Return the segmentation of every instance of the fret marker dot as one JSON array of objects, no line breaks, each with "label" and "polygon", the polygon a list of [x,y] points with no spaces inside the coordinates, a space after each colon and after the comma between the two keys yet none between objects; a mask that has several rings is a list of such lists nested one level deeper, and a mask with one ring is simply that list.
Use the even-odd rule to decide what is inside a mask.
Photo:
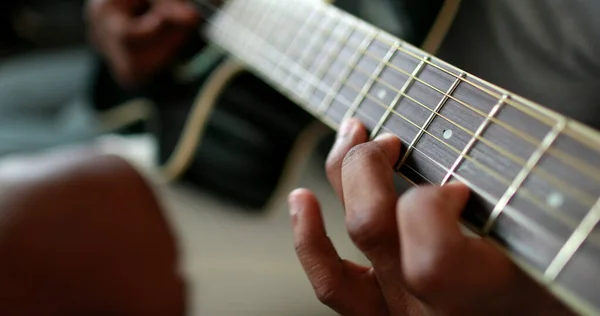
[{"label": "fret marker dot", "polygon": [[377,93],[377,97],[380,99],[384,99],[387,95],[387,94],[386,90],[382,89],[380,89]]},{"label": "fret marker dot", "polygon": [[548,196],[546,201],[548,205],[554,208],[558,208],[562,206],[564,202],[564,198],[562,194],[555,192]]},{"label": "fret marker dot", "polygon": [[447,140],[451,138],[453,134],[452,130],[445,130],[444,129],[443,134],[444,139],[448,139]]}]

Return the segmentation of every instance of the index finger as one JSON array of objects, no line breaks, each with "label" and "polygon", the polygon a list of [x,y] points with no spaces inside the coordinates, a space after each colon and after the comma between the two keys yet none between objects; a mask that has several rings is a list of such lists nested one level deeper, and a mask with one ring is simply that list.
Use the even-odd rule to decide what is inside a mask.
[{"label": "index finger", "polygon": [[336,136],[335,142],[327,158],[326,167],[327,177],[342,203],[344,203],[344,194],[342,188],[342,165],[345,157],[352,148],[367,141],[368,137],[364,124],[357,119],[353,118],[343,122]]},{"label": "index finger", "polygon": [[401,142],[397,137],[388,134],[378,138],[374,141],[357,146],[351,150],[344,160],[342,171],[342,184],[347,215],[346,218],[348,230],[353,241],[372,263],[380,287],[392,315],[407,313],[408,304],[411,300],[411,296],[403,289],[402,274],[400,262],[400,250],[396,222],[395,205],[397,200],[396,189],[393,182],[394,166],[400,155]]},{"label": "index finger", "polygon": [[391,134],[386,134],[372,142],[362,144],[354,147],[346,156],[343,162],[342,172],[342,186],[344,193],[344,203],[346,208],[348,229],[358,247],[370,258],[372,252],[381,246],[380,241],[385,240],[397,240],[395,222],[395,214],[393,210],[397,200],[396,189],[393,182],[394,165],[400,154],[401,140]]}]

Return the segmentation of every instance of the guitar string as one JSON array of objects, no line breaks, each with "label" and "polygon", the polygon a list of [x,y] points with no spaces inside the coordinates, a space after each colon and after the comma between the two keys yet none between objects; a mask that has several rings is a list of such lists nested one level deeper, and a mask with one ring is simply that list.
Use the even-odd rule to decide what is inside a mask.
[{"label": "guitar string", "polygon": [[[447,145],[449,144],[444,144],[448,147],[452,147]],[[410,120],[406,120],[409,122],[410,122]],[[454,147],[453,149],[456,151],[456,150]],[[442,143],[446,143],[444,142],[442,141]],[[418,128],[420,127],[418,126],[417,126]],[[498,177],[497,174],[496,177]],[[382,104],[382,106],[383,106],[383,105]],[[406,119],[406,118],[405,117],[405,119]],[[411,123],[412,123],[412,122],[411,121]],[[413,124],[414,124],[414,123],[413,122]],[[438,140],[439,140],[439,139],[438,138]],[[467,159],[468,159],[468,158],[467,157]],[[488,173],[489,173],[489,172],[488,171]]]},{"label": "guitar string", "polygon": [[[593,177],[596,182],[600,182],[600,169],[591,165],[585,161],[564,152],[557,148],[549,148],[548,153],[581,172],[584,176]],[[413,58],[417,61],[425,63],[441,70],[453,77],[453,78],[464,82],[498,100],[503,96],[489,92],[489,90],[465,78],[460,77],[453,73],[411,52],[399,45],[398,51],[406,54]],[[505,129],[518,137],[535,146],[539,146],[540,142],[534,137],[512,126],[497,118],[491,117],[490,121]],[[391,69],[408,76],[414,80],[443,95],[447,95],[444,91],[421,79],[413,76],[409,73],[388,61],[385,64]],[[475,107],[449,94],[449,98],[474,112],[483,118],[487,118],[488,115]],[[378,62],[382,60],[366,50],[363,54]],[[576,141],[596,151],[600,151],[598,148],[594,148],[582,143],[579,139],[572,138]],[[376,37],[376,40],[387,45],[395,45]],[[512,104],[513,100],[508,99],[506,104],[511,105],[522,112],[519,108]],[[524,112],[524,113],[533,118],[539,120],[539,115],[535,116]],[[344,40],[337,37],[330,37],[339,42]],[[355,46],[347,45],[350,43],[343,43],[350,48],[358,48]],[[292,13],[292,16],[298,17],[296,14]],[[354,19],[355,17],[345,14]],[[566,135],[573,136],[566,133],[562,133]],[[405,45],[408,43],[401,42]],[[310,26],[315,26],[315,23]],[[547,123],[541,122],[547,125]]]},{"label": "guitar string", "polygon": [[[431,109],[421,102],[407,94],[397,89],[379,78],[369,77],[373,80],[384,85],[402,97],[407,99],[413,102],[430,113],[432,113],[437,117],[441,118],[465,132],[466,134],[488,146],[517,164],[521,168],[526,166],[526,162],[523,158],[519,157],[496,144],[490,141],[489,139],[479,135],[458,123],[450,119],[444,115]],[[583,205],[587,207],[593,205],[597,199],[592,197],[586,192],[574,189],[570,185],[551,174],[542,167],[541,166],[537,166],[532,169],[532,174],[536,174],[570,194],[572,197],[586,201],[590,205]],[[360,67],[354,68],[359,72],[367,76],[371,76],[368,72]],[[356,91],[356,86],[352,88]]]},{"label": "guitar string", "polygon": [[[564,221],[566,220],[567,224],[569,222],[571,222],[572,225],[569,226],[574,226],[576,227],[577,224],[573,224],[570,219],[566,219],[561,215],[563,214],[557,214],[555,213],[551,210],[549,210],[546,208],[547,211],[555,214],[551,214],[553,215]],[[597,243],[599,241],[595,240],[598,238],[595,238],[596,236],[590,236],[590,237],[590,240]],[[421,128],[420,127],[409,120],[405,118],[404,119],[408,122],[414,124],[417,128]],[[424,152],[423,155],[427,157],[429,159],[435,162],[431,157],[428,157]],[[430,135],[435,138],[439,141],[443,143],[445,143],[444,142],[438,139],[434,135]],[[452,148],[452,146],[448,146],[446,143],[446,146]],[[262,73],[266,72],[263,70],[261,70]],[[431,181],[425,178],[427,181],[431,182]],[[285,87],[283,88],[288,89],[290,88]],[[251,34],[255,36],[257,35],[253,34]],[[233,43],[234,45],[237,43]],[[277,52],[281,54],[281,53],[277,51]],[[269,76],[265,74],[267,77]],[[290,91],[294,92],[290,89]],[[484,168],[486,167],[484,166],[483,166]],[[480,187],[479,190],[481,190]],[[542,205],[546,206],[543,204],[542,204]],[[574,227],[570,227],[573,228],[575,228]],[[591,237],[595,237],[593,238],[591,238]],[[428,131],[423,131],[426,132]],[[476,163],[478,162],[473,162]],[[233,23],[235,23],[234,21]],[[237,22],[236,24],[238,24]],[[285,57],[284,55],[283,57]],[[321,88],[320,86],[319,88]],[[485,191],[484,189],[483,191]],[[268,59],[267,60],[268,62]],[[530,198],[531,200],[531,197]],[[535,200],[534,201],[535,203]]]},{"label": "guitar string", "polygon": [[[585,161],[566,153],[559,149],[551,147],[547,151],[548,154],[557,158],[571,167],[578,170],[583,175],[588,177],[593,176],[596,182],[600,182],[600,169],[596,168]],[[427,60],[423,60],[420,56],[401,47],[398,50],[412,57],[444,72],[457,79],[469,84],[474,87],[499,100],[501,96],[492,92],[478,84],[474,83],[466,78],[462,78],[438,65]],[[490,121],[500,126],[533,145],[538,146],[540,145],[539,141],[530,135],[517,129],[498,119],[491,117]],[[457,99],[453,95],[448,95],[449,98],[470,109],[482,117],[487,117],[487,115],[464,101]],[[366,24],[355,17],[334,6],[329,5],[326,9],[335,10],[341,15],[345,17]],[[539,120],[539,116],[524,112],[520,104],[508,98],[507,104],[512,106],[534,118]],[[444,92],[426,82],[418,78],[413,79],[440,93],[445,94]],[[582,135],[571,135],[572,139],[587,147],[599,152],[600,149],[592,147],[573,137]],[[320,9],[319,5],[324,5],[320,2],[310,3],[311,9]],[[406,74],[403,70],[392,64],[387,63],[387,66],[400,72]],[[212,4],[208,4],[213,11],[223,11]],[[378,40],[389,45],[393,45],[390,42],[379,39]],[[299,17],[293,13],[299,12],[297,10],[289,15]],[[562,133],[567,135],[569,130],[567,129]],[[404,43],[406,46],[411,44]],[[249,10],[252,12],[257,10]],[[330,13],[326,10],[325,13]]]},{"label": "guitar string", "polygon": [[[383,80],[375,77],[360,67],[355,67],[354,69],[369,77],[370,79],[383,84],[403,97],[412,101],[429,112],[440,117],[464,131],[469,135],[487,145],[504,156],[516,163],[522,168],[526,165],[526,161],[495,144],[483,136],[479,136],[465,127],[446,117],[440,113],[433,111],[423,103],[402,92]],[[597,199],[593,197],[586,192],[573,188],[573,186],[557,178],[541,167],[537,166],[532,170],[532,174],[536,174],[558,187],[576,199],[576,202],[580,203],[585,207],[590,207],[595,203]],[[408,73],[404,73],[410,77],[406,80],[417,79],[417,78]],[[338,38],[337,42],[343,46],[345,46]],[[587,205],[581,202],[582,200],[589,204]],[[308,46],[306,50],[310,50],[310,46]],[[303,58],[307,55],[301,54]],[[447,93],[439,91],[444,95]],[[315,57],[313,53],[313,62]],[[379,59],[373,59],[379,62]],[[347,81],[344,85],[348,85]],[[353,90],[357,90],[355,86]]]},{"label": "guitar string", "polygon": [[[512,255],[517,255],[518,257],[518,252],[517,252],[514,254]],[[449,173],[452,173],[452,170],[450,170]],[[508,251],[509,255],[511,252],[512,251]],[[435,163],[438,163],[436,162],[433,160],[431,160]],[[269,78],[268,75],[267,78]],[[430,159],[432,158],[430,158],[428,157]],[[505,246],[504,248],[506,248]],[[513,250],[512,252],[514,252]],[[425,156],[427,157],[426,155]],[[541,274],[541,271],[540,272]]]},{"label": "guitar string", "polygon": [[[527,105],[515,102],[517,101],[510,99],[506,103],[527,115],[550,127],[557,122],[555,116],[559,116],[559,114],[553,113],[546,113]],[[473,87],[497,99],[502,98],[502,93],[496,93],[490,90],[495,88],[487,88],[466,78],[461,77],[449,70],[435,63],[430,60],[426,60],[425,63],[446,73],[456,79],[469,84]],[[354,16],[334,6],[329,5],[328,9],[337,11],[341,15],[343,15],[347,18],[360,22],[360,20]],[[416,53],[409,50],[401,46],[397,49],[421,62],[423,56],[420,56]],[[578,139],[574,139],[583,145],[595,151],[600,152],[600,148],[596,144],[592,145],[585,144]],[[573,137],[579,137],[583,135],[568,133],[571,131],[567,129],[564,134]],[[377,39],[386,45],[395,45],[392,42],[382,39]],[[553,121],[550,123],[544,121],[540,115],[550,118]],[[531,136],[526,133],[521,131],[526,138]],[[534,138],[528,139],[533,142],[538,141]],[[405,43],[407,46],[412,47],[411,43]],[[457,68],[451,65],[447,66],[451,68]],[[600,173],[600,169],[594,170]],[[466,103],[465,106],[469,106]],[[506,127],[511,127],[510,125]]]}]

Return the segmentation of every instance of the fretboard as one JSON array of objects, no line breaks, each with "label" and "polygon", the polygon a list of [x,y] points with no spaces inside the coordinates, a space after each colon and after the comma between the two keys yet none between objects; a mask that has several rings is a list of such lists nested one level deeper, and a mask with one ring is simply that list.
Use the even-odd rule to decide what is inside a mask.
[{"label": "fretboard", "polygon": [[243,62],[267,82],[335,130],[345,118],[359,117],[369,129],[372,137],[391,132],[402,140],[404,148],[397,171],[411,183],[440,185],[456,180],[466,183],[475,193],[470,206],[464,213],[464,222],[475,231],[497,244],[520,265],[577,310],[587,313],[600,311],[600,235],[597,224],[600,219],[600,135],[593,130],[502,89],[448,64],[336,8],[317,1],[232,0],[215,16],[208,32],[208,37]]}]

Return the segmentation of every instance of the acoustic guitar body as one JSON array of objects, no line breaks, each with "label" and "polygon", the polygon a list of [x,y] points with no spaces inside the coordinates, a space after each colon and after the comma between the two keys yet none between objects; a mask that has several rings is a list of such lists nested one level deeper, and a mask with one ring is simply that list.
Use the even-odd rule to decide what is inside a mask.
[{"label": "acoustic guitar body", "polygon": [[[194,58],[206,67],[196,80],[181,82],[171,73],[163,76],[145,90],[142,96],[151,99],[157,107],[156,128],[152,129],[159,142],[160,152],[160,162],[168,179],[186,182],[252,210],[261,210],[279,191],[283,193],[284,182],[291,182],[313,149],[320,148],[322,153],[326,153],[332,141],[333,132],[319,123],[309,114],[225,55],[203,53]],[[431,53],[439,46],[459,6],[459,0],[402,1],[382,0],[339,0],[334,3],[338,7],[384,29]],[[107,108],[126,99],[122,97],[106,98],[118,88],[110,80],[108,73],[104,70],[96,87],[95,95],[100,108]],[[394,12],[388,20],[379,17],[379,12]],[[389,25],[395,25],[395,29],[390,29]],[[375,7],[383,10],[371,10]],[[192,52],[198,47],[191,47]]]}]

